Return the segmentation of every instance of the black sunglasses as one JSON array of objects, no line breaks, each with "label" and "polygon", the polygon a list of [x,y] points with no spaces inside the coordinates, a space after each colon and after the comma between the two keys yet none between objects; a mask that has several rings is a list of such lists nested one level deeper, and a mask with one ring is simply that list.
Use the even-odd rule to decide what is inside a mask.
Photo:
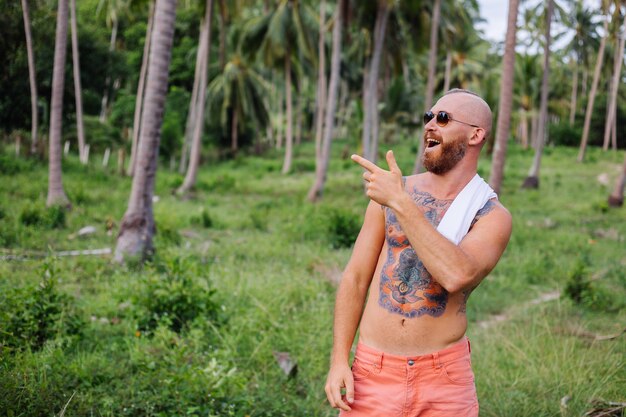
[{"label": "black sunglasses", "polygon": [[472,127],[479,128],[479,126],[465,122],[453,119],[451,115],[445,111],[440,111],[435,115],[432,111],[428,111],[424,113],[423,118],[424,126],[428,123],[434,118],[436,117],[436,122],[440,127],[444,127],[451,121],[455,121]]}]

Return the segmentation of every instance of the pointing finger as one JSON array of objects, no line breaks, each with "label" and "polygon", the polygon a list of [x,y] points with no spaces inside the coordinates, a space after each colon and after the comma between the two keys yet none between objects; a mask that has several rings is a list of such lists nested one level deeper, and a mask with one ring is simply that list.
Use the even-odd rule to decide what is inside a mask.
[{"label": "pointing finger", "polygon": [[355,154],[351,156],[352,160],[363,167],[364,168],[371,172],[373,172],[378,168],[375,164],[360,156]]}]

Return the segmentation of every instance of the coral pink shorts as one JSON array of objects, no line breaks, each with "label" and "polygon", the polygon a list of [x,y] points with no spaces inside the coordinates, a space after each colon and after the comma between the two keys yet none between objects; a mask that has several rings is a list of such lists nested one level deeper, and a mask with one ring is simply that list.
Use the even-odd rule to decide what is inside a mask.
[{"label": "coral pink shorts", "polygon": [[446,349],[426,355],[408,357],[386,354],[359,343],[352,367],[355,389],[354,401],[349,412],[341,411],[340,417],[378,417],[477,417],[479,410],[470,357],[470,347],[468,338],[463,338],[461,341]]}]

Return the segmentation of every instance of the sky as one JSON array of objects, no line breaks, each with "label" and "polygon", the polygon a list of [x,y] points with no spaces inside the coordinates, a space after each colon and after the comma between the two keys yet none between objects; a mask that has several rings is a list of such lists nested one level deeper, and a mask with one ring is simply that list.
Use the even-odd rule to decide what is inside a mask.
[{"label": "sky", "polygon": [[480,25],[479,28],[482,28],[487,38],[492,41],[500,42],[504,41],[506,31],[508,7],[508,1],[502,0],[479,0],[480,9],[481,15],[487,22]]},{"label": "sky", "polygon": [[[505,38],[508,9],[508,0],[478,0],[480,7],[480,15],[487,21],[477,27],[482,29],[489,40],[497,42],[503,42]],[[584,3],[589,7],[599,7],[599,0],[585,0]]]}]

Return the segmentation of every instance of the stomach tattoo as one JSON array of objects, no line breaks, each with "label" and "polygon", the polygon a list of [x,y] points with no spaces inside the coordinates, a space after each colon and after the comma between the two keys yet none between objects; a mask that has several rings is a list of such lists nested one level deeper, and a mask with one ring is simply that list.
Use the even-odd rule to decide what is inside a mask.
[{"label": "stomach tattoo", "polygon": [[423,315],[429,315],[433,317],[439,317],[444,313],[448,300],[448,292],[436,282],[420,260],[402,231],[394,214],[390,209],[386,209],[387,224],[386,237],[388,246],[386,260],[381,272],[379,292],[379,305],[389,311],[410,318],[419,317]]}]

